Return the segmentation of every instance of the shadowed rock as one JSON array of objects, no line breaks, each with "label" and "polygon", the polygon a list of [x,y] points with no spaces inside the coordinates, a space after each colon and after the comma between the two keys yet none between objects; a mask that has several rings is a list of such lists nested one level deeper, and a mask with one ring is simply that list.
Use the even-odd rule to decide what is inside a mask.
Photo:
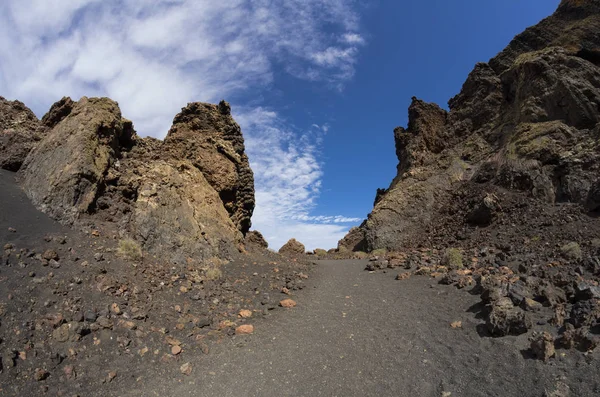
[{"label": "shadowed rock", "polygon": [[46,128],[42,125],[33,112],[22,103],[18,101],[9,101],[0,96],[0,168],[12,171],[18,171],[28,154],[36,145],[46,132]]}]

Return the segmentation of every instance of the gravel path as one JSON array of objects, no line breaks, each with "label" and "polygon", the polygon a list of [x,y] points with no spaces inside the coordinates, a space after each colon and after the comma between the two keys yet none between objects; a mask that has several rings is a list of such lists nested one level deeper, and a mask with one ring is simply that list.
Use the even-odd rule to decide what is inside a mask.
[{"label": "gravel path", "polygon": [[[154,378],[140,381],[145,385],[139,390],[131,391],[130,395],[185,396],[489,396],[568,396],[574,396],[597,395],[600,387],[594,374],[599,370],[598,359],[585,359],[581,353],[568,353],[548,364],[525,358],[522,352],[528,347],[527,337],[484,338],[478,335],[477,327],[481,322],[473,311],[479,299],[467,292],[436,284],[432,279],[416,277],[403,281],[395,281],[392,274],[364,272],[365,261],[322,261],[317,272],[312,276],[310,288],[293,297],[299,302],[296,308],[256,320],[254,335],[236,337],[223,343],[206,356],[190,361],[194,369],[191,376],[174,379]],[[449,324],[454,321],[462,321],[462,328],[454,329]]]}]

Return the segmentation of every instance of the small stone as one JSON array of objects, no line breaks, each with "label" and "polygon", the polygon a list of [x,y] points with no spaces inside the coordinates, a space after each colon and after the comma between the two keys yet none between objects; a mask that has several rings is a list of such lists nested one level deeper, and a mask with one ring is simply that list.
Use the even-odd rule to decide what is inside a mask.
[{"label": "small stone", "polygon": [[192,366],[189,362],[184,364],[180,366],[180,372],[185,375],[190,375],[192,371]]},{"label": "small stone", "polygon": [[411,277],[411,273],[405,272],[403,273],[401,273],[396,276],[396,280],[405,280]]},{"label": "small stone", "polygon": [[552,357],[555,355],[554,339],[550,333],[546,332],[542,332],[541,334],[534,333],[530,340],[531,342],[530,348],[535,357],[544,361],[548,361]]},{"label": "small stone", "polygon": [[100,262],[104,260],[104,256],[103,254],[98,252],[94,254],[94,260],[97,260],[95,261]]},{"label": "small stone", "polygon": [[96,312],[92,311],[86,311],[84,314],[84,320],[92,323],[96,321],[97,317],[98,317]]},{"label": "small stone", "polygon": [[524,298],[520,306],[523,310],[528,311],[539,311],[542,309],[543,305],[540,303],[532,299],[528,298]]},{"label": "small stone", "polygon": [[460,321],[455,321],[450,324],[451,328],[455,329],[462,328],[462,322]]},{"label": "small stone", "polygon": [[107,329],[111,329],[113,328],[113,324],[112,320],[108,319],[107,317],[101,316],[96,320],[96,324],[102,328]]},{"label": "small stone", "polygon": [[289,289],[285,287],[283,287],[281,291],[282,291],[282,293],[289,295],[290,293]]},{"label": "small stone", "polygon": [[63,371],[67,379],[72,379],[76,378],[76,374],[75,369],[73,365],[66,365],[63,369]]},{"label": "small stone", "polygon": [[57,269],[61,267],[60,263],[56,260],[53,259],[49,260],[49,264],[51,268]]},{"label": "small stone", "polygon": [[181,313],[182,311],[182,309],[180,305],[175,305],[174,308],[176,312]]},{"label": "small stone", "polygon": [[235,333],[238,335],[243,335],[252,334],[254,330],[254,328],[253,326],[248,324],[244,324],[236,328]]},{"label": "small stone", "polygon": [[10,233],[16,233],[17,231],[15,228],[9,227],[8,230]]},{"label": "small stone", "polygon": [[50,250],[46,250],[42,255],[42,258],[48,261],[53,260],[57,261],[59,260],[59,256],[56,252],[56,251],[49,249]]},{"label": "small stone", "polygon": [[70,337],[70,330],[71,328],[69,324],[64,324],[59,327],[53,331],[52,335],[55,340],[62,343],[68,341]]},{"label": "small stone", "polygon": [[119,305],[115,303],[114,302],[111,306],[111,311],[115,314],[121,314],[121,311]]},{"label": "small stone", "polygon": [[239,317],[244,318],[248,318],[252,317],[252,311],[244,309],[239,311]]},{"label": "small stone", "polygon": [[171,354],[174,355],[178,355],[182,352],[182,348],[180,346],[176,345],[171,347]]},{"label": "small stone", "polygon": [[35,369],[33,377],[35,381],[41,381],[46,380],[49,376],[50,375],[49,372],[43,369],[38,368],[36,369]]},{"label": "small stone", "polygon": [[117,373],[116,371],[112,371],[108,373],[107,378],[107,382],[112,382],[113,379],[117,377]]},{"label": "small stone", "polygon": [[294,300],[290,299],[286,299],[281,301],[280,302],[280,306],[286,308],[292,308],[296,306],[297,304]]}]

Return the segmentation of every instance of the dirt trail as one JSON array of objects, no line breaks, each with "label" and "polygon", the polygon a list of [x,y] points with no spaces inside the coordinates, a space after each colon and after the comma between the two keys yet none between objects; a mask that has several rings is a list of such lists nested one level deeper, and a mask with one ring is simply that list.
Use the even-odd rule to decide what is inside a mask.
[{"label": "dirt trail", "polygon": [[[147,379],[140,381],[143,387],[129,391],[132,396],[405,396],[577,396],[599,395],[600,381],[593,375],[600,369],[599,358],[566,351],[548,364],[526,358],[527,336],[498,338],[480,337],[477,332],[478,319],[474,310],[479,299],[466,292],[435,284],[431,279],[415,277],[404,281],[395,281],[392,274],[372,274],[364,271],[365,261],[322,261],[316,273],[312,276],[311,287],[297,295],[298,306],[286,313],[280,312],[255,322],[255,335],[232,338],[193,363],[194,370],[191,376],[178,379]],[[462,328],[454,329],[449,326],[452,321],[462,321]]]}]

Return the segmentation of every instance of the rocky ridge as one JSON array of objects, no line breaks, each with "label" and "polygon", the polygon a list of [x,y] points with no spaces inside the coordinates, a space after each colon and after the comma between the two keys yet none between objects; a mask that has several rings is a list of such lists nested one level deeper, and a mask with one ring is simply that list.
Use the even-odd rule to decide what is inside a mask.
[{"label": "rocky ridge", "polygon": [[[19,139],[32,143],[21,147],[22,165],[13,161],[3,168],[18,171],[21,184],[34,205],[63,224],[101,229],[119,239],[131,238],[141,243],[143,250],[176,263],[231,255],[237,251],[250,227],[254,203],[254,180],[244,149],[244,141],[240,128],[231,116],[229,104],[223,101],[218,105],[191,102],[175,117],[173,126],[164,141],[137,136],[131,121],[123,118],[117,103],[107,98],[84,98],[77,102],[65,97],[54,105],[40,122],[21,104],[29,122],[26,134],[18,135]],[[15,124],[22,115],[7,112],[2,114],[7,123]],[[10,138],[12,146],[1,153],[13,152],[17,138]],[[29,131],[41,131],[38,144]]]},{"label": "rocky ridge", "polygon": [[[600,25],[600,1],[562,1],[556,13],[519,35],[499,54],[487,63],[478,64],[468,77],[460,93],[449,101],[449,111],[415,98],[410,106],[408,128],[399,127],[394,130],[396,152],[399,160],[397,176],[388,188],[379,191],[372,213],[359,229],[353,230],[340,244],[355,250],[362,245],[365,250],[384,249],[399,249],[422,243],[432,238],[440,220],[452,216],[465,216],[454,228],[454,235],[466,226],[486,226],[492,224],[502,203],[494,202],[514,193],[549,205],[576,204],[592,216],[600,209],[598,198],[600,155],[598,140],[600,132],[600,37],[598,33]],[[473,197],[467,214],[448,214],[456,192],[467,190]]]}]

